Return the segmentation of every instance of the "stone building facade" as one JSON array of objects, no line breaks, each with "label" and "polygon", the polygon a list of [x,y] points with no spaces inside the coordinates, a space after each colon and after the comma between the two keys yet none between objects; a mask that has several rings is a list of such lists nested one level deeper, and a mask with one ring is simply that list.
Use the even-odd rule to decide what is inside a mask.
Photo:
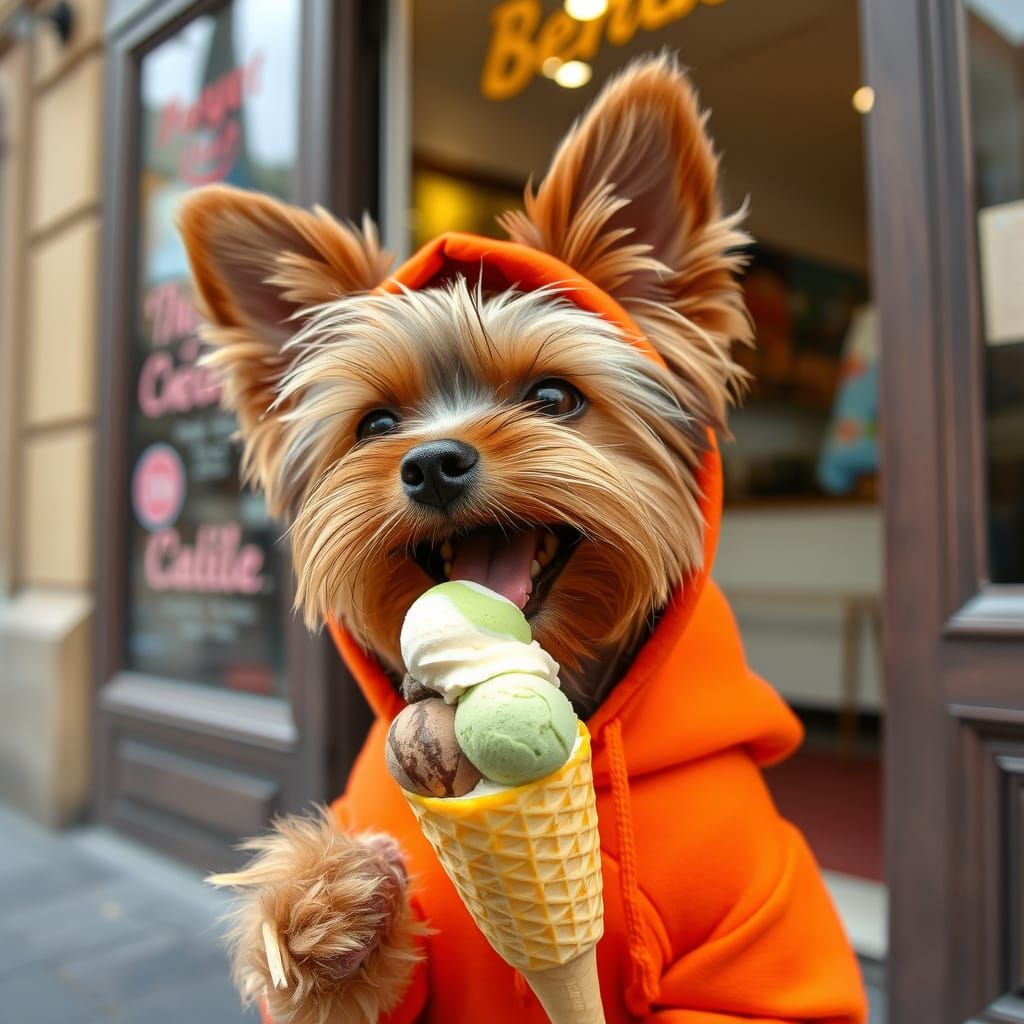
[{"label": "stone building facade", "polygon": [[94,530],[100,229],[101,225],[104,61],[102,0],[75,0],[73,32],[65,45],[40,9],[13,2],[0,3],[0,373],[0,799],[12,800],[49,824],[64,824],[84,813],[90,788],[91,644],[95,585]]}]

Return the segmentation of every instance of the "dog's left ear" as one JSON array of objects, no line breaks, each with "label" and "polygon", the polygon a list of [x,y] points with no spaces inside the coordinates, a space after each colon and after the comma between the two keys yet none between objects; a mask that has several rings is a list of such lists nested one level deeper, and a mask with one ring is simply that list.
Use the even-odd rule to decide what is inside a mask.
[{"label": "dog's left ear", "polygon": [[514,240],[556,256],[621,301],[676,373],[701,387],[715,414],[722,414],[729,389],[742,376],[729,356],[731,341],[750,339],[750,327],[735,274],[743,262],[741,250],[750,239],[738,228],[740,216],[723,217],[717,193],[718,162],[690,81],[672,57],[665,55],[636,62],[611,82],[563,140],[538,191],[527,188],[524,212],[506,213],[501,222]]}]

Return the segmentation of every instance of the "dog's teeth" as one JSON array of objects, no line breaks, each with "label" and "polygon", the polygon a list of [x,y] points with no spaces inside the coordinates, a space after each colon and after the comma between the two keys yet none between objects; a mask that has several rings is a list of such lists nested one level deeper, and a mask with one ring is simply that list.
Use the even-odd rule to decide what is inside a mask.
[{"label": "dog's teeth", "polygon": [[544,551],[549,560],[553,558],[559,547],[559,542],[558,537],[554,534],[549,532],[544,534]]},{"label": "dog's teeth", "polygon": [[546,567],[552,559],[546,550],[541,550],[537,552],[536,559],[542,567]]},{"label": "dog's teeth", "polygon": [[452,570],[452,561],[445,560],[443,565],[444,573],[446,578],[450,578]]},{"label": "dog's teeth", "polygon": [[453,546],[450,540],[446,540],[441,546],[440,551],[442,558],[447,562],[452,562],[454,555],[454,551]]},{"label": "dog's teeth", "polygon": [[542,567],[538,560],[534,559],[532,562],[530,571],[531,579],[536,579],[540,574]]}]

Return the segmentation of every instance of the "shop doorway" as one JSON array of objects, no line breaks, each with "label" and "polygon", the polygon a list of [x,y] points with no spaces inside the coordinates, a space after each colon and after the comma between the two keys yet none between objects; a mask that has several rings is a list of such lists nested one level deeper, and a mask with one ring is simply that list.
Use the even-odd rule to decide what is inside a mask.
[{"label": "shop doorway", "polygon": [[[746,278],[747,299],[759,335],[756,351],[737,353],[755,377],[751,393],[729,421],[736,441],[724,445],[725,513],[714,575],[734,606],[753,668],[775,684],[804,720],[808,738],[800,753],[766,774],[776,802],[807,834],[857,950],[869,965],[882,965],[887,949],[882,820],[882,739],[885,710],[881,639],[883,552],[878,457],[878,329],[872,297],[864,129],[873,94],[865,87],[857,0],[735,0],[671,5],[613,4],[592,30],[597,41],[585,59],[570,65],[551,44],[562,3],[515,0],[486,4],[450,0],[411,6],[407,28],[412,54],[408,143],[411,205],[406,235],[392,234],[410,247],[452,228],[499,235],[495,214],[519,205],[526,180],[540,178],[562,133],[610,77],[633,57],[668,47],[690,70],[722,158],[725,208],[749,204],[748,228],[756,240]],[[881,966],[869,966],[872,981],[881,984]]]},{"label": "shop doorway", "polygon": [[[727,204],[751,198],[749,226],[759,243],[746,285],[761,344],[756,367],[761,386],[732,421],[738,443],[726,451],[726,512],[716,574],[741,618],[750,661],[786,695],[808,725],[805,751],[767,776],[777,800],[808,834],[852,938],[867,965],[888,962],[885,1003],[891,1021],[1024,1021],[1024,825],[1024,672],[1024,321],[1020,272],[1024,257],[1024,18],[1019,0],[776,0],[712,0],[675,4],[611,3],[600,43],[580,66],[563,67],[552,26],[561,4],[519,0],[473,5],[451,1],[415,7],[407,26],[411,52],[411,221],[396,237],[416,240],[457,225],[484,233],[531,173],[540,174],[560,133],[609,75],[632,55],[669,45],[692,70],[724,157]],[[483,65],[496,31],[523,31],[524,18],[531,47],[548,40],[526,76],[513,59],[489,75]],[[392,225],[406,212],[392,195]]]}]

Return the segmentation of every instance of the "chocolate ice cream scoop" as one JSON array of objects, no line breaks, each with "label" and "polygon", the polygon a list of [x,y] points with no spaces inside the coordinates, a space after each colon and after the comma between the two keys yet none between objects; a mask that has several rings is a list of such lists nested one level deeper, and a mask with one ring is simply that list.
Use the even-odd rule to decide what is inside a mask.
[{"label": "chocolate ice cream scoop", "polygon": [[462,751],[455,737],[455,708],[438,698],[424,699],[403,709],[393,722],[389,731],[386,744],[387,767],[394,779],[407,791],[423,796],[444,797],[462,796],[474,788],[482,776]]},{"label": "chocolate ice cream scoop", "polygon": [[401,694],[403,698],[409,705],[427,699],[439,696],[438,692],[429,688],[410,674],[406,673],[401,686]]}]

